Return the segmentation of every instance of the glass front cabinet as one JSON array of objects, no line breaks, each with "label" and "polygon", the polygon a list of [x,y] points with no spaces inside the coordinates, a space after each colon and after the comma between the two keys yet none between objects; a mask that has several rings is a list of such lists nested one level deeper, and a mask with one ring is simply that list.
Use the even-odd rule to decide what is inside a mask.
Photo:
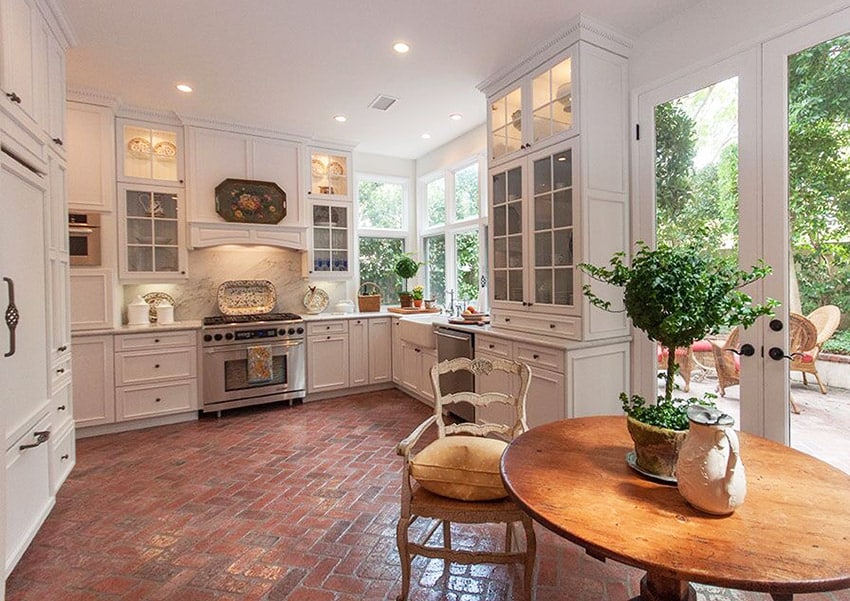
[{"label": "glass front cabinet", "polygon": [[187,278],[186,265],[187,261],[185,245],[183,241],[184,223],[184,203],[182,191],[160,187],[121,185],[119,189],[120,216],[119,237],[119,256],[120,278],[125,281],[166,280],[178,280]]},{"label": "glass front cabinet", "polygon": [[343,151],[330,151],[319,149],[310,149],[310,173],[308,194],[312,197],[322,197],[343,200],[352,198],[351,171],[351,154]]},{"label": "glass front cabinet", "polygon": [[341,203],[312,203],[311,208],[311,242],[312,256],[310,268],[311,273],[321,276],[341,275],[346,276],[350,275],[350,253],[352,218],[351,204]]},{"label": "glass front cabinet", "polygon": [[116,161],[119,182],[150,183],[167,186],[184,186],[183,163],[183,137],[182,128],[117,119],[116,124],[117,128]]}]

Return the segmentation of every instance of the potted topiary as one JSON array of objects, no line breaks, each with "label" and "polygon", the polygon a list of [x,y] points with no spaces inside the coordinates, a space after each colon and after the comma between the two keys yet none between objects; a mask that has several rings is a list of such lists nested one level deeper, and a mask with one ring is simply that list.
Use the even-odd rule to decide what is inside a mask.
[{"label": "potted topiary", "polygon": [[[620,396],[631,436],[635,442],[635,459],[638,469],[672,479],[677,455],[688,429],[687,407],[692,404],[713,405],[714,395],[707,395],[702,399],[673,399],[674,379],[678,366],[675,359],[675,348],[685,348],[709,335],[716,334],[724,327],[752,325],[759,316],[771,314],[778,301],[769,298],[764,304],[753,304],[750,296],[739,290],[742,286],[767,276],[772,269],[761,261],[748,271],[737,268],[734,257],[722,257],[692,245],[659,245],[655,250],[640,241],[629,265],[624,264],[625,252],[615,254],[606,268],[581,263],[580,268],[591,277],[599,281],[624,288],[624,309],[635,327],[643,331],[650,340],[656,341],[667,351],[664,394],[651,403],[636,394],[630,398],[623,392]],[[610,303],[592,292],[590,285],[584,285],[584,293],[592,305],[610,311]]]},{"label": "potted topiary", "polygon": [[404,253],[397,258],[395,263],[394,270],[395,274],[404,280],[404,290],[399,292],[399,296],[401,307],[412,307],[412,296],[408,289],[407,280],[415,276],[419,268],[422,263],[415,261],[409,253]]}]

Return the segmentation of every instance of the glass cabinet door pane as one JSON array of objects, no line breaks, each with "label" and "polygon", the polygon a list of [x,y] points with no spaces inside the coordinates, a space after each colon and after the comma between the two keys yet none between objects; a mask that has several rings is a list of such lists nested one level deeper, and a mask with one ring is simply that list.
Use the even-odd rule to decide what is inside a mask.
[{"label": "glass cabinet door pane", "polygon": [[534,235],[535,247],[535,266],[538,267],[550,266],[552,263],[552,257],[553,253],[552,248],[552,236],[551,232],[542,232]]},{"label": "glass cabinet door pane", "polygon": [[498,238],[493,240],[493,246],[494,250],[493,253],[494,269],[503,269],[508,266],[507,251],[507,240],[504,238]]},{"label": "glass cabinet door pane", "polygon": [[507,270],[495,270],[494,275],[493,282],[494,300],[501,301],[508,300],[507,293]]},{"label": "glass cabinet door pane", "polygon": [[553,298],[552,271],[548,269],[535,269],[535,297],[534,302],[544,304],[552,304]]},{"label": "glass cabinet door pane", "polygon": [[508,234],[517,234],[522,232],[522,202],[511,202],[507,208],[507,214]]},{"label": "glass cabinet door pane", "polygon": [[493,233],[495,237],[504,236],[507,231],[507,211],[506,206],[502,205],[494,208],[492,213],[493,221]]},{"label": "glass cabinet door pane", "polygon": [[512,236],[507,238],[508,244],[508,266],[514,268],[522,268],[523,264],[522,241],[522,236]]},{"label": "glass cabinet door pane", "polygon": [[552,175],[551,158],[547,157],[534,162],[533,181],[534,195],[551,191],[552,187]]},{"label": "glass cabinet door pane", "polygon": [[344,196],[348,194],[348,162],[345,156],[319,152],[311,152],[311,179],[310,190],[311,194],[334,195],[340,195]]},{"label": "glass cabinet door pane", "polygon": [[555,283],[554,298],[554,304],[559,305],[566,305],[570,306],[574,304],[575,299],[573,285],[573,268],[566,268],[564,269],[558,269],[554,270]]},{"label": "glass cabinet door pane", "polygon": [[334,250],[332,253],[332,271],[339,271],[343,272],[348,271],[348,255],[347,251]]},{"label": "glass cabinet door pane", "polygon": [[523,271],[520,269],[512,269],[508,271],[508,287],[509,289],[508,300],[516,302],[523,302]]},{"label": "glass cabinet door pane", "polygon": [[347,227],[347,209],[343,207],[331,207],[331,224],[335,227]]},{"label": "glass cabinet door pane", "polygon": [[326,228],[314,228],[313,245],[315,249],[330,249],[330,230]]},{"label": "glass cabinet door pane", "polygon": [[153,251],[152,247],[146,246],[130,246],[127,248],[128,264],[128,271],[133,272],[149,272],[153,271]]},{"label": "glass cabinet door pane", "polygon": [[347,230],[339,229],[333,229],[332,232],[332,243],[331,247],[334,249],[347,249],[348,245],[348,241]]},{"label": "glass cabinet door pane", "polygon": [[170,221],[160,220],[156,220],[154,229],[155,231],[154,243],[157,245],[178,245],[178,225],[176,220]]},{"label": "glass cabinet door pane", "polygon": [[572,186],[572,151],[568,150],[557,154],[553,158],[553,180],[555,189],[570,187]]},{"label": "glass cabinet door pane", "polygon": [[532,99],[534,132],[533,141],[539,140],[568,129],[572,126],[572,69],[571,58],[567,58],[550,69],[541,73],[534,78],[532,84]]},{"label": "glass cabinet door pane", "polygon": [[492,203],[495,207],[506,202],[507,198],[507,174],[503,172],[501,173],[493,174],[492,185],[492,190],[493,198]]},{"label": "glass cabinet door pane", "polygon": [[572,196],[572,189],[567,189],[558,191],[553,195],[554,213],[553,226],[557,228],[569,226],[573,225]]},{"label": "glass cabinet door pane", "polygon": [[552,194],[545,194],[534,198],[534,227],[535,231],[547,229],[551,229],[552,225]]},{"label": "glass cabinet door pane", "polygon": [[176,248],[164,247],[155,247],[155,271],[160,272],[176,272],[178,269],[178,252]]},{"label": "glass cabinet door pane", "polygon": [[326,250],[321,251],[317,250],[314,250],[314,271],[330,271],[331,263],[330,255],[330,251]]},{"label": "glass cabinet door pane", "polygon": [[326,206],[313,206],[313,224],[319,226],[325,225],[325,226],[330,224],[330,207]]},{"label": "glass cabinet door pane", "polygon": [[150,193],[141,191],[126,191],[126,208],[128,217],[150,217],[152,202]]},{"label": "glass cabinet door pane", "polygon": [[553,243],[554,247],[553,258],[553,264],[556,266],[573,266],[573,233],[571,229],[566,230],[558,230],[554,232],[554,238]]},{"label": "glass cabinet door pane", "polygon": [[172,194],[165,194],[157,193],[153,195],[154,217],[158,217],[170,219],[177,219],[177,197]]},{"label": "glass cabinet door pane", "polygon": [[144,245],[151,244],[153,240],[152,227],[152,223],[150,219],[128,218],[126,223],[127,231],[127,243],[130,245],[142,244]]},{"label": "glass cabinet door pane", "polygon": [[509,201],[521,199],[523,195],[522,186],[523,188],[522,177],[522,173],[521,168],[517,167],[508,171],[507,176],[508,185],[507,186],[507,197]]}]

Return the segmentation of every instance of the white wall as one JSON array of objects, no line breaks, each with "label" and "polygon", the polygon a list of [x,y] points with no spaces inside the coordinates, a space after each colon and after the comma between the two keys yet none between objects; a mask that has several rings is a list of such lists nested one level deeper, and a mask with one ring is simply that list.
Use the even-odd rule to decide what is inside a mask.
[{"label": "white wall", "polygon": [[355,172],[377,175],[386,175],[409,178],[413,180],[416,174],[416,165],[414,160],[366,153],[354,153],[354,160]]},{"label": "white wall", "polygon": [[[481,124],[444,145],[425,155],[416,160],[416,177],[422,177],[434,171],[448,167],[470,158],[485,151],[486,147],[486,129],[485,124]],[[482,103],[486,101],[482,96]]]},{"label": "white wall", "polygon": [[631,88],[635,90],[656,85],[675,78],[696,68],[712,63],[850,5],[849,1],[819,0],[707,0],[661,24],[637,38],[630,61]]}]

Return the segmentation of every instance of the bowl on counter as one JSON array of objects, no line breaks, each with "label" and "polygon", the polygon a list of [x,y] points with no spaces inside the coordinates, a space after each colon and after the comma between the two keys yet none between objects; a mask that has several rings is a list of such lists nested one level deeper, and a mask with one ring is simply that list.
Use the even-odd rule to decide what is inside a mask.
[{"label": "bowl on counter", "polygon": [[461,314],[461,316],[465,321],[476,322],[482,321],[488,318],[490,314],[482,313],[472,313],[470,314]]}]

